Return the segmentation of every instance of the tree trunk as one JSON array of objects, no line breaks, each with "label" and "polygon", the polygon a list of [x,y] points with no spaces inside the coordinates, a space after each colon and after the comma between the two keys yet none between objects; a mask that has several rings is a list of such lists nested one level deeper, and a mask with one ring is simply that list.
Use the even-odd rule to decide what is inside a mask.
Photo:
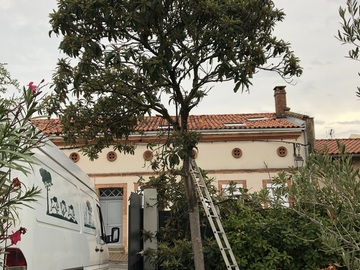
[{"label": "tree trunk", "polygon": [[195,270],[205,270],[205,269],[202,240],[201,236],[200,223],[199,210],[199,206],[197,200],[196,191],[194,187],[193,182],[190,175],[190,161],[187,157],[184,161],[184,169],[185,175],[184,180],[186,197],[188,205],[189,215],[190,228],[192,248],[194,257]]}]

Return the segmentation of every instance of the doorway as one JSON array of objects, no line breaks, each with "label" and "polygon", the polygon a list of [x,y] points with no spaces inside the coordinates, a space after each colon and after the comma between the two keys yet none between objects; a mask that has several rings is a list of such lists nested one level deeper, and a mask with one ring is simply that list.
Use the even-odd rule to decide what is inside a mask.
[{"label": "doorway", "polygon": [[122,247],[123,235],[123,226],[122,222],[123,218],[123,188],[102,188],[99,190],[100,196],[100,205],[102,210],[105,229],[107,235],[111,235],[111,228],[118,227],[120,231],[119,242],[117,243],[113,243],[109,244],[109,248],[110,247],[118,248],[116,247]]}]

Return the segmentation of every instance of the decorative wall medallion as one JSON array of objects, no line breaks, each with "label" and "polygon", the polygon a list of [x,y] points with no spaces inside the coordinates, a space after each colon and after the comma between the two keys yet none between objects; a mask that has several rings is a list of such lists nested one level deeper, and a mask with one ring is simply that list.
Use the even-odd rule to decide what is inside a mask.
[{"label": "decorative wall medallion", "polygon": [[117,159],[117,155],[115,151],[111,151],[107,153],[107,157],[108,161],[112,162],[116,160]]},{"label": "decorative wall medallion", "polygon": [[70,159],[75,163],[79,161],[80,157],[80,155],[76,152],[72,152],[69,156]]},{"label": "decorative wall medallion", "polygon": [[146,150],[143,154],[143,156],[144,160],[149,161],[151,161],[153,158],[153,152],[149,150]]},{"label": "decorative wall medallion", "polygon": [[278,148],[277,151],[278,156],[283,157],[285,157],[286,156],[288,152],[286,148],[286,147],[281,146],[281,147]]},{"label": "decorative wall medallion", "polygon": [[235,158],[240,158],[242,155],[242,150],[239,148],[234,148],[232,151],[232,156]]}]

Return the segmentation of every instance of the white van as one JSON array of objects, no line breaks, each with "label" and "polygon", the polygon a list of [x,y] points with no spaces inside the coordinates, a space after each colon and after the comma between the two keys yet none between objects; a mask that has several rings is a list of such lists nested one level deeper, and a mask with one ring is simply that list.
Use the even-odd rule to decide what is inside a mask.
[{"label": "white van", "polygon": [[25,176],[16,171],[11,173],[11,179],[17,177],[28,187],[36,186],[41,188],[41,196],[37,202],[30,204],[34,209],[24,207],[18,211],[19,219],[10,230],[15,231],[22,227],[26,228],[27,232],[21,236],[21,241],[7,248],[7,254],[4,261],[5,269],[18,270],[55,270],[59,269],[78,270],[109,269],[109,253],[106,242],[119,242],[119,228],[112,228],[112,236],[105,236],[99,201],[92,182],[87,175],[51,142],[47,141],[44,145],[31,151],[38,162],[31,167],[31,173]]}]

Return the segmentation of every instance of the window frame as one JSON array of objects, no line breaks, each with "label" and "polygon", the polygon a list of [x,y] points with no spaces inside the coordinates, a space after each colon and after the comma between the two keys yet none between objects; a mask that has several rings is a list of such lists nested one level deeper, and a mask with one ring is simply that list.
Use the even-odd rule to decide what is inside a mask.
[{"label": "window frame", "polygon": [[[272,186],[276,187],[279,186],[281,185],[279,184],[274,183],[274,181],[270,179],[263,179],[262,182],[263,188],[269,191],[269,197],[273,198],[273,190]],[[289,207],[291,206],[291,200],[288,196],[285,201],[285,199],[284,198],[284,203],[282,203],[283,206],[288,208]],[[286,187],[290,187],[291,185],[291,181],[292,180],[288,179],[285,184],[286,184]],[[264,206],[265,208],[272,207],[266,202],[265,201]]]},{"label": "window frame", "polygon": [[[229,197],[232,195],[226,193],[224,190],[223,185],[230,185],[230,182],[234,182],[236,185],[236,189],[237,187],[238,189],[237,185],[242,185],[242,186],[238,188],[247,189],[247,184],[246,180],[219,180],[218,183],[218,189],[219,193],[224,195],[225,197]],[[239,190],[238,192],[234,193],[233,192],[233,196],[240,196],[241,194]]]}]

